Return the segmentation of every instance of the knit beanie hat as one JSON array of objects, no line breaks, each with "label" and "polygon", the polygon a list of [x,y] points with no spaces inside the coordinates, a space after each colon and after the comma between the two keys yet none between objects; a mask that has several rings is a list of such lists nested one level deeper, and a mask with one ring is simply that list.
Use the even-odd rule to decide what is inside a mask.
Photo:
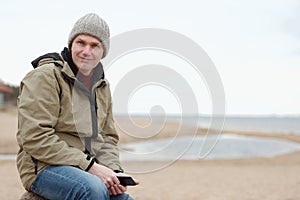
[{"label": "knit beanie hat", "polygon": [[87,34],[96,37],[102,44],[104,50],[102,58],[104,58],[107,54],[109,49],[110,39],[109,41],[110,35],[110,33],[109,28],[106,22],[96,14],[93,13],[89,13],[77,20],[72,29],[69,36],[68,43],[69,49],[71,49],[71,47],[72,43],[76,36],[80,34]]}]

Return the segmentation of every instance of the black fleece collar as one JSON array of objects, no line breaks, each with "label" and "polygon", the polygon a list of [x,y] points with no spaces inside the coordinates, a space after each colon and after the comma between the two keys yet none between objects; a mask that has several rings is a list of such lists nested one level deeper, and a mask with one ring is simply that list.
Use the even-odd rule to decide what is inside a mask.
[{"label": "black fleece collar", "polygon": [[77,75],[78,71],[78,69],[73,61],[71,57],[71,54],[68,48],[65,47],[61,53],[62,56],[65,61],[67,61],[67,62],[69,65],[71,69],[75,76]]}]

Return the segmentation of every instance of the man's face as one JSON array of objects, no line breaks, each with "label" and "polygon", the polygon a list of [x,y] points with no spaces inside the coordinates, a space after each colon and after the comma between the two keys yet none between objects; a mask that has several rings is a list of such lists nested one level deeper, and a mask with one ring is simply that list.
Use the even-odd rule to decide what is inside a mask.
[{"label": "man's face", "polygon": [[94,37],[87,35],[80,34],[73,40],[71,49],[71,53],[73,61],[78,68],[79,71],[84,75],[88,76],[91,72],[97,65],[100,61],[102,57],[103,53],[104,50],[100,41]]}]

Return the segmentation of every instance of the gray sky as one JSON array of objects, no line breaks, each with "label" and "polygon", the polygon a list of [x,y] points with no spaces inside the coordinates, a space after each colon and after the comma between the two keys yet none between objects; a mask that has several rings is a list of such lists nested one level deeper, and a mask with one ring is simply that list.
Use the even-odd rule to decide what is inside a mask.
[{"label": "gray sky", "polygon": [[[200,0],[188,1],[161,0],[141,1],[137,0],[119,1],[114,0],[108,1],[84,1],[68,0],[62,1],[54,0],[50,1],[32,0],[23,1],[11,0],[0,6],[0,20],[2,41],[0,50],[1,56],[0,62],[1,70],[0,78],[4,81],[11,84],[17,84],[31,68],[30,62],[35,58],[45,53],[52,52],[60,52],[66,44],[69,32],[76,20],[81,16],[89,12],[95,12],[105,19],[110,27],[112,37],[123,32],[143,28],[160,28],[175,31],[188,37],[202,47],[213,61],[219,73],[225,89],[227,114],[300,114],[300,56],[300,28],[299,24],[300,12],[300,0],[214,0],[208,1]],[[156,86],[138,92],[129,105],[133,112],[142,112],[151,107],[152,102],[167,106],[166,111],[172,113],[180,110],[175,99],[170,92],[161,92],[163,99],[156,98],[153,102],[147,95],[144,99],[137,94],[144,96],[154,89],[159,93],[161,89]],[[203,90],[203,97],[200,89],[195,88],[200,113],[211,113],[209,97]],[[112,90],[117,79],[113,69],[106,74],[112,85]]]}]

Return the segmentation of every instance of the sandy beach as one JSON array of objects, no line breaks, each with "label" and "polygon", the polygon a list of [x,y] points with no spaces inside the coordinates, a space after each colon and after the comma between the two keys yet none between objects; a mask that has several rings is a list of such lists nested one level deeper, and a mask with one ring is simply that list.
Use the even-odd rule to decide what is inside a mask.
[{"label": "sandy beach", "polygon": [[[133,174],[142,183],[138,186],[128,188],[128,192],[136,199],[162,200],[174,199],[183,200],[181,199],[228,200],[259,200],[263,199],[278,200],[296,200],[300,199],[300,151],[288,154],[282,155],[270,158],[248,158],[248,159],[183,161],[176,161],[169,166],[151,173]],[[0,193],[0,199],[10,200],[17,199],[21,196],[24,190],[19,179],[14,160],[0,160],[0,174],[1,178]],[[17,115],[15,110],[9,110],[7,111],[0,111],[0,132],[1,136],[0,145],[0,154],[15,154],[18,149],[15,137],[17,126]],[[285,134],[284,135],[268,133],[253,133],[249,132],[245,133],[237,132],[239,134],[252,135],[266,137],[276,137],[293,141],[300,142],[300,136]],[[170,137],[178,125],[175,123],[168,123],[157,137]],[[156,162],[127,162],[123,166],[139,166],[141,165],[156,166]],[[125,143],[133,140],[125,135],[119,130],[121,137],[121,143]],[[198,135],[204,132],[202,130],[197,130]],[[185,130],[189,130],[188,126]]]}]

